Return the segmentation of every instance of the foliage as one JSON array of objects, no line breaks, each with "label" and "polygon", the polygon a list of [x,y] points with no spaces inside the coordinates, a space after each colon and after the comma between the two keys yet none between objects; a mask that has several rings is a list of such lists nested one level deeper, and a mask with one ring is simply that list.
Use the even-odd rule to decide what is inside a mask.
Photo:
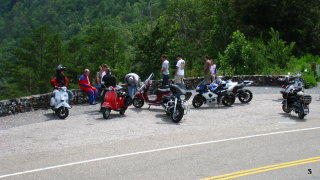
[{"label": "foliage", "polygon": [[[312,69],[311,63],[316,59],[315,64],[320,64],[319,57],[316,56],[320,50],[320,8],[318,0],[305,1],[273,0],[268,1],[256,0],[119,0],[66,0],[62,1],[38,0],[30,1],[0,0],[0,99],[36,94],[51,91],[49,80],[54,76],[55,67],[62,62],[67,68],[66,73],[70,80],[72,88],[77,88],[77,81],[84,68],[90,68],[92,81],[101,64],[107,63],[118,80],[122,81],[125,74],[131,72],[136,72],[144,79],[153,71],[156,75],[156,79],[161,77],[160,69],[161,65],[160,56],[166,54],[170,62],[170,73],[174,72],[177,54],[183,55],[186,62],[186,76],[203,76],[203,56],[208,55],[215,58],[220,72],[227,75],[238,74],[282,74],[291,71],[300,71],[305,68]],[[310,70],[310,75],[314,76],[315,72]]]}]

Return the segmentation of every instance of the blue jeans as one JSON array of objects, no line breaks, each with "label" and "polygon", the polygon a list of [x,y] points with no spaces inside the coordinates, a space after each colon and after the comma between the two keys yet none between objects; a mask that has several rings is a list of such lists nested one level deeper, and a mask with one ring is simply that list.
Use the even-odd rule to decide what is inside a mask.
[{"label": "blue jeans", "polygon": [[137,87],[135,86],[128,86],[128,89],[129,95],[132,99],[137,91]]}]

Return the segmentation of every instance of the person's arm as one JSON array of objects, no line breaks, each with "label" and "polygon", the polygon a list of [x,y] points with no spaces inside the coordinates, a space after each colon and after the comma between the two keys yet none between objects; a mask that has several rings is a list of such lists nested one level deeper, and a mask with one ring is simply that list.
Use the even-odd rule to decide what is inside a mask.
[{"label": "person's arm", "polygon": [[69,83],[68,79],[69,78],[65,77],[65,86],[68,87]]},{"label": "person's arm", "polygon": [[58,87],[58,83],[56,82],[56,78],[53,78],[51,81],[51,83],[54,88]]},{"label": "person's arm", "polygon": [[85,82],[86,78],[85,76],[81,76],[80,78],[79,85],[84,86],[82,87],[87,87],[91,88],[93,87],[89,84],[87,83],[89,82]]},{"label": "person's arm", "polygon": [[175,72],[176,75],[179,69],[180,64],[181,65],[180,63],[182,62],[178,61],[176,65]]},{"label": "person's arm", "polygon": [[167,71],[168,68],[166,64],[163,66],[162,67],[161,72]]},{"label": "person's arm", "polygon": [[185,61],[181,62],[181,69],[184,69],[185,67]]}]

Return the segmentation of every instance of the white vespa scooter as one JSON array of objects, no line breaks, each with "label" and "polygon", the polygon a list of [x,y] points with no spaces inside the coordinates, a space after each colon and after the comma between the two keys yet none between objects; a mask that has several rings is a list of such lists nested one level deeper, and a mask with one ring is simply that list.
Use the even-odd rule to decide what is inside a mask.
[{"label": "white vespa scooter", "polygon": [[53,91],[54,96],[50,98],[50,105],[52,109],[55,113],[60,119],[65,119],[69,114],[69,109],[71,109],[71,107],[68,103],[69,99],[66,87],[59,87]]}]

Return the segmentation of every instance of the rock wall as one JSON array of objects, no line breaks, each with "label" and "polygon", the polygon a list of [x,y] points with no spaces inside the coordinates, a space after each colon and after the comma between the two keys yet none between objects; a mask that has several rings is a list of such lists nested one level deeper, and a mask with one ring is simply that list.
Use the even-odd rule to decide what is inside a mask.
[{"label": "rock wall", "polygon": [[[34,111],[40,109],[49,109],[50,107],[49,102],[50,104],[51,92],[46,94],[36,95],[14,99],[0,101],[0,117],[18,113],[21,113],[30,111]],[[251,76],[228,76],[220,77],[221,79],[226,80],[230,79],[237,82],[246,80],[250,80],[254,81],[253,86],[281,86],[282,82],[277,80],[282,76],[268,76],[255,75]],[[72,90],[74,96],[73,100],[73,104],[81,104],[86,103],[90,100],[87,95],[84,91],[80,90]],[[185,78],[185,84],[187,89],[195,89],[200,82],[203,77],[195,77],[193,78]],[[151,91],[153,91],[161,85],[161,80],[159,81],[154,81]]]}]

